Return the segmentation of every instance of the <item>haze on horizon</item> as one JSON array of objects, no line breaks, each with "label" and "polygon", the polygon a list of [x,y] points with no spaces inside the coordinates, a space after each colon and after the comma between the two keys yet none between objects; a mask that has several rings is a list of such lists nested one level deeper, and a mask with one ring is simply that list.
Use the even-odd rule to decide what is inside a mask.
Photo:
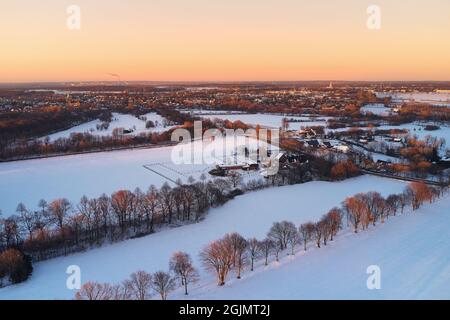
[{"label": "haze on horizon", "polygon": [[[122,81],[256,81],[341,80],[393,81],[398,80],[450,80],[450,0],[411,0],[407,2],[380,0],[326,0],[313,2],[306,0],[136,0],[123,1],[117,0],[14,0],[2,4],[0,31],[2,46],[0,53],[0,82],[114,81],[110,73],[120,74]],[[75,3],[81,7],[81,31],[70,31],[66,24],[66,7]],[[369,30],[366,25],[367,17],[366,8],[372,4],[380,5],[382,15],[381,30]]]}]

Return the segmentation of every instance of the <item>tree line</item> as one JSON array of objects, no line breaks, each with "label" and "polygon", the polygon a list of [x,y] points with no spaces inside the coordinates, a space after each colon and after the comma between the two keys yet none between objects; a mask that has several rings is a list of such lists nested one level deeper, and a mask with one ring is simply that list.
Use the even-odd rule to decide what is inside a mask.
[{"label": "tree line", "polygon": [[313,179],[311,171],[323,172],[324,165],[331,173],[332,163],[319,157],[316,161],[311,161],[287,170],[282,170],[268,179],[249,179],[244,182],[240,174],[230,175],[229,177],[210,180],[203,174],[199,177],[199,182],[190,176],[184,185],[179,179],[175,188],[165,183],[160,189],[153,186],[144,191],[138,188],[133,191],[127,190],[120,190],[109,195],[104,194],[94,198],[83,196],[76,205],[65,198],[55,199],[51,201],[40,200],[36,210],[30,210],[22,203],[18,204],[15,214],[3,219],[0,216],[0,253],[7,250],[15,250],[31,261],[40,261],[85,250],[105,243],[114,242],[136,237],[141,237],[159,230],[168,225],[176,225],[197,222],[203,218],[211,207],[216,207],[245,192],[289,184],[302,183]]},{"label": "tree line", "polygon": [[[260,261],[264,266],[268,265],[271,257],[278,262],[283,252],[289,255],[295,255],[299,247],[304,251],[308,250],[310,244],[318,248],[334,240],[339,231],[345,227],[352,227],[353,232],[357,233],[379,223],[384,223],[389,217],[404,213],[404,209],[409,206],[415,211],[426,202],[432,202],[441,196],[444,190],[430,187],[422,183],[412,182],[401,194],[392,194],[385,198],[377,192],[360,193],[345,199],[339,207],[334,207],[318,221],[302,223],[298,226],[289,221],[274,222],[267,234],[266,238],[259,240],[253,237],[247,239],[238,233],[230,233],[221,238],[206,245],[198,255],[204,269],[216,276],[218,286],[223,286],[232,271],[237,279],[241,279],[242,273],[246,270],[251,272],[255,270],[256,262]],[[103,284],[95,282],[89,282],[82,286],[81,290],[75,295],[75,299],[88,300],[114,300],[131,299],[144,300],[150,298],[153,294],[157,294],[164,300],[168,298],[168,294],[181,285],[184,289],[184,293],[188,295],[188,286],[199,280],[198,272],[188,254],[183,252],[177,252],[172,255],[169,265],[170,272],[158,271],[154,275],[141,270],[132,274],[129,279],[117,285]]]},{"label": "tree line", "polygon": [[150,299],[155,293],[163,300],[167,300],[169,294],[179,286],[183,286],[185,295],[188,295],[188,288],[191,283],[195,283],[198,279],[198,272],[194,267],[191,257],[187,253],[181,252],[177,252],[172,255],[169,264],[170,272],[162,271],[158,271],[152,274],[142,270],[132,273],[129,278],[118,284],[112,285],[108,283],[88,282],[82,286],[80,290],[75,295],[75,300],[145,300]]},{"label": "tree line", "polygon": [[[5,131],[4,138],[0,142],[0,160],[11,160],[37,156],[71,153],[138,146],[145,144],[155,144],[166,143],[170,141],[172,131],[143,133],[138,135],[122,135],[118,129],[112,135],[100,136],[87,132],[73,133],[68,137],[51,141],[47,138],[41,139],[36,137],[66,129],[85,122],[96,119],[103,121],[97,128],[101,130],[107,128],[112,116],[111,111],[92,110],[88,108],[72,109],[58,107],[38,109],[29,113],[20,114],[21,118],[16,120],[17,113],[5,114],[0,114],[0,133]],[[118,111],[131,113],[138,117],[144,112],[155,111],[164,118],[166,122],[172,125],[182,125],[187,121],[194,120],[189,114],[185,114],[173,109],[156,108],[151,110],[147,109],[120,110]]]},{"label": "tree line", "polygon": [[76,205],[63,198],[48,202],[44,200],[39,201],[37,210],[29,210],[22,202],[17,206],[16,214],[0,220],[0,252],[9,248],[16,248],[30,255],[34,261],[42,260],[86,249],[92,246],[100,245],[106,241],[112,242],[153,233],[165,225],[196,222],[202,218],[209,208],[221,205],[235,195],[232,191],[231,182],[227,179],[216,179],[212,181],[206,181],[206,176],[202,175],[199,182],[190,177],[189,184],[180,184],[172,188],[167,182],[160,189],[152,185],[145,192],[138,188],[133,191],[127,190],[120,190],[108,195],[104,194],[96,198],[89,198],[84,195]]},{"label": "tree line", "polygon": [[389,217],[394,216],[399,212],[403,213],[406,206],[410,206],[415,211],[426,202],[432,202],[442,195],[443,190],[430,187],[423,183],[413,182],[400,194],[392,194],[385,198],[377,192],[360,193],[345,199],[340,207],[333,208],[317,222],[306,222],[297,227],[293,222],[285,221],[274,223],[263,240],[259,240],[255,238],[246,239],[237,233],[226,234],[223,238],[212,242],[205,247],[199,255],[205,269],[210,271],[216,275],[218,285],[223,287],[230,272],[234,271],[237,279],[241,278],[242,271],[246,266],[250,271],[254,270],[255,261],[261,257],[264,261],[264,266],[268,265],[270,255],[279,262],[281,252],[286,251],[288,255],[295,255],[297,246],[301,245],[305,252],[309,243],[313,243],[316,247],[326,246],[329,241],[333,241],[335,237],[345,224],[352,227],[355,233],[368,229],[370,225],[374,226],[378,223],[384,223]]}]

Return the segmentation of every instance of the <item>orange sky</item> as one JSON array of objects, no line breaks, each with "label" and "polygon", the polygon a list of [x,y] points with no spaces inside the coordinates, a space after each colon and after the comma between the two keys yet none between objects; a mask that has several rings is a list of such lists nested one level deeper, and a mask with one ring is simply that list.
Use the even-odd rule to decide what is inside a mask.
[{"label": "orange sky", "polygon": [[[0,15],[0,82],[116,80],[107,73],[120,73],[122,80],[201,81],[279,80],[314,80],[318,79],[363,80],[450,80],[450,1],[446,0],[319,0],[138,0],[15,0],[3,3]],[[66,7],[71,4],[78,4],[81,9],[81,31],[70,31],[66,26]],[[382,29],[377,31],[368,30],[366,8],[371,4],[378,4],[382,11]]]}]

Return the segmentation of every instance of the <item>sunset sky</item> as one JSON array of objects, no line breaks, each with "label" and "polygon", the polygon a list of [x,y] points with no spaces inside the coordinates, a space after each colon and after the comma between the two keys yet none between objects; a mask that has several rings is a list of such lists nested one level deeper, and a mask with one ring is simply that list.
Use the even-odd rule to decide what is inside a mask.
[{"label": "sunset sky", "polygon": [[[450,80],[450,0],[319,0],[156,0],[2,0],[0,15],[0,82],[116,80],[107,73],[118,73],[124,81],[141,80],[172,81],[313,80]],[[70,31],[66,25],[66,7],[74,3],[81,7],[81,31]],[[367,17],[366,8],[372,4],[380,5],[382,12],[381,30],[369,30],[366,25]]]}]

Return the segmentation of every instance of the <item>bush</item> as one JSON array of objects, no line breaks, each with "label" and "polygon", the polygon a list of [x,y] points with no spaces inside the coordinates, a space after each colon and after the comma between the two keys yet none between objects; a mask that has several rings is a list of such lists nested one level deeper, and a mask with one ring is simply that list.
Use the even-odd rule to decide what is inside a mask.
[{"label": "bush", "polygon": [[0,254],[0,279],[7,277],[10,283],[15,284],[23,282],[27,280],[31,274],[33,270],[32,263],[30,256],[26,255],[18,250],[14,249],[9,249]]},{"label": "bush", "polygon": [[429,131],[435,131],[440,129],[440,127],[436,125],[426,125],[424,128],[424,130]]},{"label": "bush", "polygon": [[359,174],[359,170],[358,168],[352,161],[348,160],[349,161],[345,161],[338,163],[332,167],[331,172],[331,178],[334,180],[342,180],[348,178],[353,177]]},{"label": "bush", "polygon": [[243,195],[245,193],[240,189],[235,189],[231,191],[230,191],[227,196],[227,199],[232,200],[230,199],[234,199],[237,196]]},{"label": "bush", "polygon": [[155,123],[152,121],[150,120],[146,122],[146,129],[154,128],[155,127]]}]

